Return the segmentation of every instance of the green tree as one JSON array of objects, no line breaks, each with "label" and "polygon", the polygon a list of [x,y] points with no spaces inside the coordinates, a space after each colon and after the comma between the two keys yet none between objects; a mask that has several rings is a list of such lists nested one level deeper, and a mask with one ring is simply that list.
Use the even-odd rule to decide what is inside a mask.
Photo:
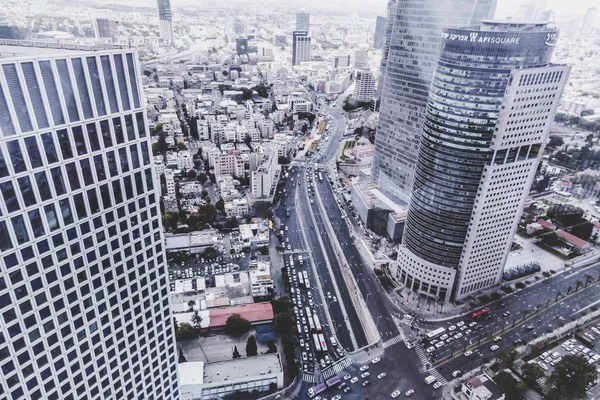
[{"label": "green tree", "polygon": [[187,304],[188,304],[189,310],[189,312],[193,312],[194,308],[194,307],[196,304],[194,300],[190,300]]},{"label": "green tree", "polygon": [[243,88],[242,89],[242,98],[243,100],[247,100],[251,99],[253,95],[253,91],[251,89]]},{"label": "green tree", "polygon": [[293,319],[289,313],[280,313],[275,315],[274,319],[275,325],[275,329],[277,333],[283,336],[289,336],[292,332],[292,328],[296,325]]},{"label": "green tree", "polygon": [[208,204],[204,204],[206,205],[200,205],[198,208],[198,217],[200,222],[204,224],[211,224],[215,222],[216,218],[216,209],[214,205]]},{"label": "green tree", "polygon": [[195,169],[190,169],[187,174],[189,179],[195,179],[197,174]]},{"label": "green tree", "polygon": [[256,356],[258,353],[257,345],[255,337],[252,335],[248,338],[246,346],[246,351],[247,357],[254,356]]},{"label": "green tree", "polygon": [[247,332],[251,329],[251,323],[240,315],[236,313],[230,316],[227,320],[225,326],[225,332],[229,335],[235,336],[239,336]]},{"label": "green tree", "polygon": [[177,149],[181,151],[186,150],[187,150],[187,146],[183,143],[177,143]]},{"label": "green tree", "polygon": [[198,331],[202,330],[201,329],[201,324],[203,320],[201,316],[200,315],[198,310],[194,310],[191,320],[193,327]]},{"label": "green tree", "polygon": [[545,376],[544,370],[536,363],[525,363],[522,367],[521,372],[524,380],[530,385],[535,385],[537,380]]},{"label": "green tree", "polygon": [[514,348],[510,347],[509,348],[503,349],[499,351],[497,357],[501,364],[504,366],[509,368],[512,367],[518,355],[517,351]]},{"label": "green tree", "polygon": [[283,296],[273,301],[272,302],[273,310],[275,314],[288,312],[289,311],[291,306],[290,300],[287,296]]},{"label": "green tree", "polygon": [[268,349],[267,353],[275,353],[277,352],[277,348],[275,342],[273,341],[268,341],[267,346],[268,344]]},{"label": "green tree", "polygon": [[220,197],[217,201],[215,205],[215,208],[219,211],[224,211],[224,202],[223,198]]},{"label": "green tree", "polygon": [[238,219],[234,217],[230,217],[224,224],[225,229],[226,228],[233,229],[238,227],[239,225]]},{"label": "green tree", "polygon": [[241,358],[241,354],[239,352],[236,345],[235,347],[234,345],[233,355],[233,359]]},{"label": "green tree", "polygon": [[181,323],[180,322],[178,332],[177,330],[178,335],[176,336],[176,340],[180,341],[184,341],[192,339],[197,336],[196,335],[196,331],[195,330],[190,324],[186,323]]},{"label": "green tree", "polygon": [[207,175],[204,173],[200,173],[197,178],[197,179],[201,184],[205,184],[208,179]]},{"label": "green tree", "polygon": [[585,358],[578,356],[566,355],[554,366],[554,370],[549,380],[552,387],[549,398],[558,400],[575,399],[585,398],[587,386],[597,378],[598,373],[595,366],[588,364]]},{"label": "green tree", "polygon": [[183,352],[182,348],[179,348],[178,361],[178,363],[182,363],[187,362],[187,360],[183,353]]},{"label": "green tree", "polygon": [[520,400],[520,397],[523,390],[523,386],[519,384],[513,376],[509,373],[503,371],[496,375],[495,380],[498,387],[505,395],[505,400]]}]

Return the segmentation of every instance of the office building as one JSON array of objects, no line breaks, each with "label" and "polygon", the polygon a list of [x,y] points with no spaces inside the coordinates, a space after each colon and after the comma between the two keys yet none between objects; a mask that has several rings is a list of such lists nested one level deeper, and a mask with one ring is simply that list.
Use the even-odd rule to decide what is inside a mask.
[{"label": "office building", "polygon": [[598,9],[594,7],[588,9],[584,18],[581,28],[579,38],[584,40],[590,37],[595,27],[596,22],[598,13]]},{"label": "office building", "polygon": [[385,33],[387,22],[387,18],[382,16],[377,16],[373,42],[373,47],[376,49],[383,49],[385,38]]},{"label": "office building", "polygon": [[[432,2],[428,0],[406,0],[396,4],[393,8],[394,14],[388,23],[392,26],[386,66],[382,65],[383,80],[381,96],[380,112],[372,171],[373,180],[393,198],[408,202],[413,179],[413,173],[417,155],[422,122],[436,57],[441,38],[440,34],[442,26],[463,26],[476,24],[483,19],[492,17],[495,9],[495,0],[443,0]],[[426,25],[422,23],[424,18],[431,22]]]},{"label": "office building", "polygon": [[160,38],[165,46],[172,46],[173,42],[172,12],[170,0],[157,0],[158,2],[159,32]]},{"label": "office building", "polygon": [[[377,105],[379,102],[383,88],[383,84],[384,80],[385,72],[390,45],[391,34],[394,23],[393,22],[395,18],[396,10],[396,5],[398,0],[388,0],[386,24],[384,32],[383,44],[379,74],[377,90],[376,91],[376,99],[375,104]],[[375,107],[379,110],[378,106]]]},{"label": "office building", "polygon": [[93,21],[94,34],[97,39],[104,38],[112,38],[114,35],[115,22],[106,18],[95,18]]},{"label": "office building", "polygon": [[339,55],[334,55],[332,61],[332,67],[333,69],[344,68],[349,68],[351,65],[351,55],[349,54],[337,54]]},{"label": "office building", "polygon": [[296,31],[302,31],[309,32],[310,24],[310,14],[305,12],[297,12],[296,15]]},{"label": "office building", "polygon": [[369,54],[368,50],[357,50],[355,51],[354,62],[354,68],[359,69],[368,69],[369,67]]},{"label": "office building", "polygon": [[293,31],[292,56],[292,65],[297,65],[311,60],[311,39],[306,31]]},{"label": "office building", "polygon": [[488,20],[475,27],[442,29],[442,45],[428,99],[402,245],[399,250],[397,277],[404,285],[421,295],[443,301],[464,299],[500,282],[524,204],[537,169],[570,70],[570,66],[549,64],[559,31],[546,22],[528,23]]},{"label": "office building", "polygon": [[236,38],[236,54],[239,55],[247,54],[248,52],[248,39],[246,38]]},{"label": "office building", "polygon": [[354,100],[361,102],[369,102],[372,98],[374,93],[375,87],[375,81],[372,72],[368,70],[356,70],[356,79],[353,97]]},{"label": "office building", "polygon": [[11,398],[60,400],[85,397],[89,399],[178,399],[176,348],[168,294],[167,268],[158,200],[160,195],[153,178],[150,141],[140,80],[141,73],[136,51],[73,52],[58,56],[39,56],[0,60],[0,311],[3,318],[0,328],[0,366],[2,373],[0,393],[10,393]]}]

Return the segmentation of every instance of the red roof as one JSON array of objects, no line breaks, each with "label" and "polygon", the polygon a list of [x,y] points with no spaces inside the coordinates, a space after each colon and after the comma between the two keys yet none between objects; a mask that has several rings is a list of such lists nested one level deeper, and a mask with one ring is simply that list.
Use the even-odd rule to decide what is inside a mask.
[{"label": "red roof", "polygon": [[209,310],[210,324],[211,329],[225,326],[227,319],[233,314],[239,314],[239,315],[252,323],[273,320],[274,316],[272,305],[268,302],[261,303],[255,303],[229,307],[214,308]]},{"label": "red roof", "polygon": [[542,226],[542,228],[547,229],[553,229],[554,227],[553,223],[551,221],[547,221],[542,219],[539,219],[537,222],[538,224]]},{"label": "red roof", "polygon": [[586,246],[588,242],[562,230],[557,230],[556,233],[558,237],[563,239],[569,243],[576,247],[582,248]]},{"label": "red roof", "polygon": [[480,379],[475,377],[468,380],[468,383],[474,388],[476,388],[482,386],[483,384]]},{"label": "red roof", "polygon": [[593,222],[594,228],[599,229],[600,229],[600,223],[599,221],[595,221]]}]

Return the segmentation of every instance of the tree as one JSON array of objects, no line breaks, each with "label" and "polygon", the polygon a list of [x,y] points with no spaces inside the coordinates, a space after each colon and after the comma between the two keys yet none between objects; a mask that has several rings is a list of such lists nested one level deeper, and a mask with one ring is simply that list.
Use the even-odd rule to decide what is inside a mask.
[{"label": "tree", "polygon": [[201,198],[205,199],[205,198],[210,196],[209,192],[205,189],[203,189],[201,193]]},{"label": "tree", "polygon": [[177,143],[177,149],[180,151],[187,150],[187,146],[185,144],[181,143]]},{"label": "tree", "polygon": [[275,353],[277,352],[277,348],[275,342],[273,341],[268,341],[267,346],[268,344],[268,349],[267,353]]},{"label": "tree", "polygon": [[187,362],[187,360],[183,353],[183,352],[182,348],[179,348],[178,361],[178,363],[182,363]]},{"label": "tree", "polygon": [[257,345],[255,337],[252,335],[248,338],[246,346],[246,351],[247,357],[254,356],[256,356],[258,353]]},{"label": "tree", "polygon": [[497,357],[501,364],[502,364],[506,367],[512,367],[518,355],[517,351],[513,348],[509,347],[498,352],[498,356]]},{"label": "tree", "polygon": [[537,380],[545,376],[544,370],[536,363],[525,363],[522,367],[521,372],[524,380],[530,385],[535,385]]},{"label": "tree", "polygon": [[201,173],[197,176],[197,179],[201,184],[205,184],[208,179],[207,175],[205,173]]},{"label": "tree", "polygon": [[195,330],[190,324],[186,323],[181,323],[177,332],[176,340],[180,341],[184,341],[192,339],[197,336],[196,335],[196,331]]},{"label": "tree", "polygon": [[193,312],[195,304],[196,304],[194,300],[190,300],[187,304],[188,304],[189,310],[191,312]]},{"label": "tree", "polygon": [[243,88],[242,89],[242,98],[243,100],[247,100],[251,99],[253,95],[253,91],[251,89]]},{"label": "tree", "polygon": [[241,354],[239,352],[236,345],[235,347],[234,345],[233,358],[234,359],[241,358]]},{"label": "tree", "polygon": [[194,310],[191,320],[193,327],[198,331],[200,331],[201,327],[201,324],[203,320],[201,316],[200,315],[198,310]]},{"label": "tree", "polygon": [[277,333],[283,336],[289,336],[292,332],[292,327],[296,326],[293,319],[289,313],[277,313],[274,318],[275,325],[275,329]]},{"label": "tree", "polygon": [[272,301],[273,310],[275,314],[288,312],[290,309],[291,305],[290,300],[287,296],[284,296]]},{"label": "tree", "polygon": [[224,211],[224,202],[223,198],[220,197],[217,201],[215,205],[215,208],[219,211]]},{"label": "tree", "polygon": [[196,174],[197,174],[195,170],[194,169],[190,169],[187,174],[189,179],[194,179],[196,178]]},{"label": "tree", "polygon": [[251,329],[251,325],[249,321],[239,315],[238,313],[233,314],[227,319],[225,327],[225,332],[230,335],[235,336],[239,336],[247,332]]},{"label": "tree", "polygon": [[587,363],[587,360],[579,356],[566,355],[554,366],[554,370],[548,381],[552,386],[550,393],[550,398],[558,400],[571,399],[580,399],[586,397],[586,389],[588,385],[597,379],[598,372],[594,366]]},{"label": "tree", "polygon": [[226,228],[233,229],[238,227],[239,225],[238,219],[234,217],[230,217],[224,224],[225,229]]},{"label": "tree", "polygon": [[213,205],[209,204],[204,204],[206,205],[200,205],[198,208],[198,217],[200,222],[206,224],[213,224],[216,219],[216,209]]},{"label": "tree", "polygon": [[523,386],[519,384],[513,376],[509,373],[502,371],[496,375],[495,380],[498,387],[505,395],[505,400],[519,400],[521,394],[523,390]]}]

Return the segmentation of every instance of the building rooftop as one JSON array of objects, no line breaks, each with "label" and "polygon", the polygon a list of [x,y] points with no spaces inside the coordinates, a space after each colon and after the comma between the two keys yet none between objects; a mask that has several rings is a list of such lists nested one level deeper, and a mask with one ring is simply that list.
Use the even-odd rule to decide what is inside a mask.
[{"label": "building rooftop", "polygon": [[[263,355],[219,362],[204,364],[204,370],[203,379],[204,383],[209,383],[230,380],[237,380],[264,374],[269,374],[280,373],[282,369],[278,354],[267,354]],[[180,376],[180,384],[184,384],[184,379]]]},{"label": "building rooftop", "polygon": [[355,187],[358,193],[363,200],[370,208],[378,206],[390,210],[396,214],[402,215],[406,214],[408,207],[406,203],[394,201],[379,190],[379,186],[377,184],[370,182],[359,182],[354,184]]},{"label": "building rooftop", "polygon": [[179,385],[198,385],[203,384],[204,370],[204,362],[199,361],[197,362],[187,362],[178,364],[179,380]]},{"label": "building rooftop", "polygon": [[267,302],[257,303],[236,306],[211,309],[210,310],[211,327],[220,327],[224,326],[228,318],[233,314],[238,314],[252,323],[253,322],[269,321],[273,319],[274,315],[271,303]]},{"label": "building rooftop", "polygon": [[573,235],[565,231],[559,229],[559,230],[556,231],[557,236],[572,245],[576,247],[582,248],[588,244],[588,242]]}]

